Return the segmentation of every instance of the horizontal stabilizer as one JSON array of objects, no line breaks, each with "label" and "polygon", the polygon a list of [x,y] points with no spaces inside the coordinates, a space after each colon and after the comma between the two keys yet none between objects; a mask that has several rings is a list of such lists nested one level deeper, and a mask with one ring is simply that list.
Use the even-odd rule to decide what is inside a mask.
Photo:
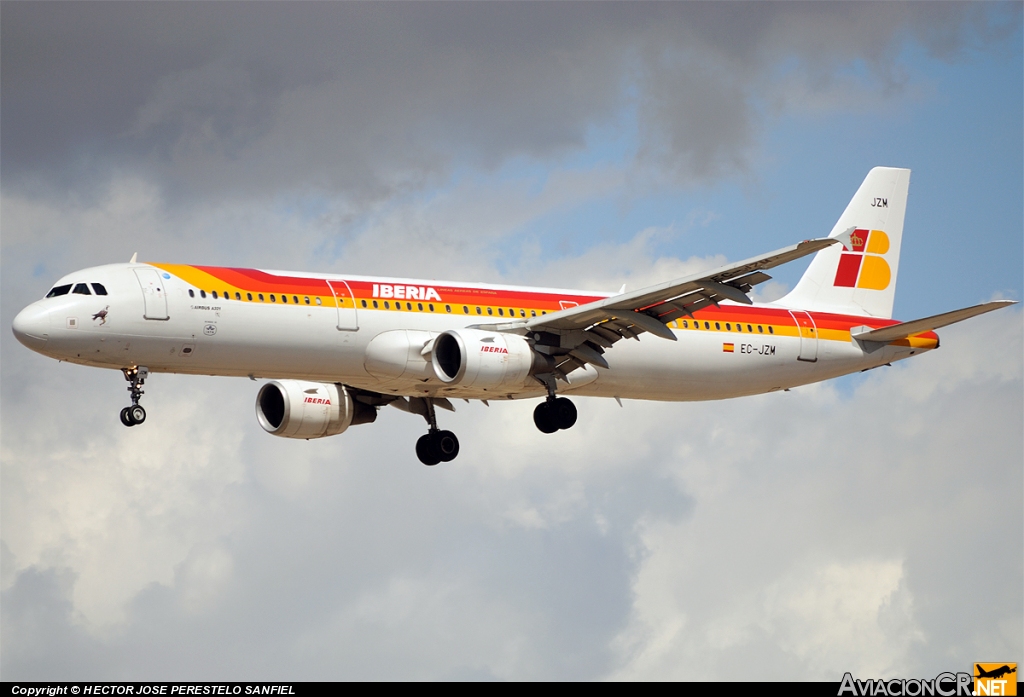
[{"label": "horizontal stabilizer", "polygon": [[886,343],[903,339],[925,332],[930,331],[962,321],[1009,305],[1016,304],[1016,301],[1002,300],[986,303],[925,318],[902,323],[879,329],[858,333],[854,330],[851,335],[857,340]]}]

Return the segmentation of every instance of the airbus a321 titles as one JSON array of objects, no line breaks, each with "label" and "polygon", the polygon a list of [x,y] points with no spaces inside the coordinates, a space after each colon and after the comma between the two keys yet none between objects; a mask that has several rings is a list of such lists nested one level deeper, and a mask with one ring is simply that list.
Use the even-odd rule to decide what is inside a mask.
[{"label": "airbus a321 titles", "polygon": [[[903,323],[891,319],[910,174],[909,169],[872,168],[829,236],[639,290],[611,294],[586,291],[137,262],[104,265],[70,273],[14,318],[13,333],[26,347],[57,360],[123,371],[132,400],[119,414],[124,426],[142,425],[147,416],[140,402],[146,377],[157,372],[266,378],[255,399],[259,425],[274,436],[308,439],[340,434],[353,425],[372,423],[386,404],[424,417],[429,431],[416,442],[416,455],[426,466],[453,460],[460,450],[456,435],[439,427],[436,408],[453,410],[451,400],[541,399],[534,412],[535,425],[546,434],[573,427],[578,411],[567,395],[670,401],[715,400],[782,390],[892,363],[939,347],[936,329],[1013,303],[1000,300]],[[751,302],[750,289],[770,279],[767,269],[813,254],[809,267],[791,293],[772,303]]]}]

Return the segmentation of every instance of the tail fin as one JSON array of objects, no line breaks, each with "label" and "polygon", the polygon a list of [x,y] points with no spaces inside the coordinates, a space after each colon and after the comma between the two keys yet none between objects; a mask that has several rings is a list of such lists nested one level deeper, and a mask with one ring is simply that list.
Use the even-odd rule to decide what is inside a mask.
[{"label": "tail fin", "polygon": [[910,175],[910,169],[876,167],[870,171],[832,231],[829,237],[844,237],[849,234],[848,244],[831,246],[817,253],[795,288],[787,295],[778,301],[779,305],[798,309],[891,318]]}]

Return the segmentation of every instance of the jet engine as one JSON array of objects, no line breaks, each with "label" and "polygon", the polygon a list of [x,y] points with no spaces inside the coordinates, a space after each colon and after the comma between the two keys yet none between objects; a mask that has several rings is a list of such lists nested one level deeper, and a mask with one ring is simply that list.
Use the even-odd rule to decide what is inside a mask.
[{"label": "jet engine", "polygon": [[519,335],[465,328],[445,331],[436,338],[432,350],[432,362],[435,375],[441,381],[448,384],[485,389],[504,387],[521,387],[529,375],[551,370],[553,366],[551,359],[534,351],[529,342]]},{"label": "jet engine", "polygon": [[333,383],[324,383],[290,380],[268,381],[257,394],[256,407],[257,418],[262,428],[273,435],[282,437],[308,439],[340,434],[352,425],[374,422],[376,415],[376,408],[354,400],[350,392],[344,385]]}]

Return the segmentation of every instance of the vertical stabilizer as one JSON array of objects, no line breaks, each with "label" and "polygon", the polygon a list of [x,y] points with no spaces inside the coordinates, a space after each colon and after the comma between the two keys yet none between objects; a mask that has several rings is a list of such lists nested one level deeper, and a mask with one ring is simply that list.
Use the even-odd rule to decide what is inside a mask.
[{"label": "vertical stabilizer", "polygon": [[844,244],[831,246],[817,253],[793,291],[778,301],[778,305],[797,309],[891,318],[910,175],[910,169],[876,167],[871,170],[831,232],[830,237],[843,237]]}]

